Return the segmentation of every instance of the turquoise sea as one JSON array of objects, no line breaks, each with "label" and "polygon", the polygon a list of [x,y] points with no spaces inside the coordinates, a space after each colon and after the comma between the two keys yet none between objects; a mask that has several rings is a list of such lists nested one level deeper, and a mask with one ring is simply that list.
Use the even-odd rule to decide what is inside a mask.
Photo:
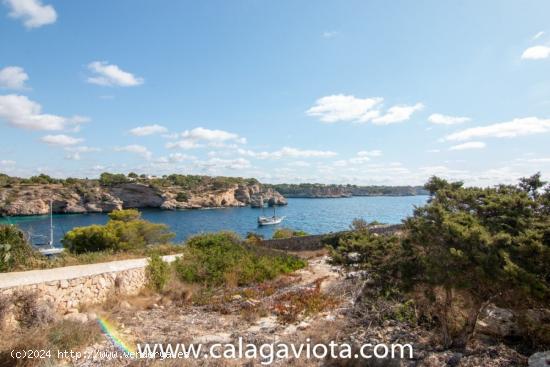
[{"label": "turquoise sea", "polygon": [[[422,206],[427,200],[428,196],[411,196],[395,197],[382,196],[378,197],[359,197],[328,199],[316,199],[288,198],[288,206],[277,208],[277,215],[286,217],[281,226],[305,231],[312,234],[325,233],[347,229],[354,218],[362,218],[366,220],[392,224],[398,223],[411,214],[415,206]],[[256,218],[262,214],[262,209],[244,208],[223,208],[196,210],[167,211],[148,209],[142,211],[143,218],[154,222],[167,224],[176,235],[176,241],[183,241],[191,235],[206,232],[225,230],[231,230],[243,235],[252,231],[263,234],[265,238],[269,238],[278,226],[258,227]],[[54,228],[54,241],[57,246],[61,246],[60,241],[64,233],[77,226],[106,223],[108,219],[106,214],[59,214],[53,216]],[[49,232],[49,216],[27,216],[21,217],[0,218],[0,223],[9,223],[16,224],[30,235],[34,243],[43,242],[45,237]],[[265,215],[272,215],[272,208],[263,209]]]}]

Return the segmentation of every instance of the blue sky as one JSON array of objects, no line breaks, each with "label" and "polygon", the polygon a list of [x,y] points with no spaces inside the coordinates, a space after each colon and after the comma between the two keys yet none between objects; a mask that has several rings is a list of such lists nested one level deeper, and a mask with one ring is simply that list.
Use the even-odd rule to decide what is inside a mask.
[{"label": "blue sky", "polygon": [[158,174],[183,173],[256,177],[265,182],[312,182],[368,184],[420,184],[433,174],[478,185],[513,182],[519,177],[540,171],[550,179],[550,3],[546,1],[239,1],[115,1],[3,0],[0,4],[0,171],[23,177],[43,172],[56,176],[96,177],[102,171]]}]

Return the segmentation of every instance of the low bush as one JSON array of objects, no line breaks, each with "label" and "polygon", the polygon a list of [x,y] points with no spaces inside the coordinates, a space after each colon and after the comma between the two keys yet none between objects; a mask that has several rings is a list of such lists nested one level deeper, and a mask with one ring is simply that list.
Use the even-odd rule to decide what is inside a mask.
[{"label": "low bush", "polygon": [[34,261],[39,261],[42,256],[34,250],[27,240],[23,232],[13,225],[0,225],[0,272],[6,272],[20,270]]},{"label": "low bush", "polygon": [[55,347],[55,350],[63,351],[90,345],[100,340],[100,330],[96,324],[90,325],[87,327],[82,327],[82,323],[68,320],[63,320],[52,325],[49,329],[47,335],[49,344]]},{"label": "low bush", "polygon": [[281,274],[289,273],[305,266],[305,262],[297,257],[245,244],[236,234],[229,232],[222,232],[196,236],[189,239],[183,249],[183,256],[175,261],[174,265],[177,273],[184,282],[199,283],[209,286],[218,286],[222,285],[235,286],[246,285],[272,279]]},{"label": "low bush", "polygon": [[176,201],[180,202],[184,202],[188,201],[189,197],[187,193],[183,192],[178,192],[178,194],[176,196]]},{"label": "low bush", "polygon": [[260,234],[253,232],[248,232],[246,236],[246,242],[252,244],[256,245],[259,244],[264,240],[264,236],[261,234]]},{"label": "low bush", "polygon": [[150,257],[148,265],[146,268],[146,272],[148,279],[148,283],[151,288],[159,292],[163,290],[167,283],[170,277],[170,265],[164,261],[161,256],[157,254],[154,254]]},{"label": "low bush", "polygon": [[47,324],[53,321],[55,317],[51,305],[43,302],[39,302],[37,293],[29,291],[22,291],[14,294],[12,299],[16,312],[16,318],[21,326],[29,328]]},{"label": "low bush", "polygon": [[295,230],[287,228],[277,228],[273,234],[272,238],[275,239],[282,239],[294,237],[308,236],[309,235],[307,232],[300,230]]},{"label": "low bush", "polygon": [[127,209],[123,210],[115,210],[108,214],[109,219],[115,221],[129,222],[141,219],[141,215],[139,211],[135,209]]},{"label": "low bush", "polygon": [[144,248],[145,246],[165,243],[174,237],[174,234],[168,231],[168,227],[163,224],[152,223],[141,219],[139,212],[136,210],[122,210],[109,213],[110,221],[105,225],[95,225],[83,227],[78,227],[66,233],[62,241],[63,245],[71,252],[78,254],[89,252],[103,251],[107,250],[118,251],[137,249]]},{"label": "low bush", "polygon": [[334,306],[338,303],[337,299],[320,291],[320,286],[322,279],[318,281],[313,289],[308,289],[297,292],[292,292],[286,293],[276,299],[273,307],[278,319],[283,323],[294,323],[301,317],[306,317],[310,315],[316,314]]}]

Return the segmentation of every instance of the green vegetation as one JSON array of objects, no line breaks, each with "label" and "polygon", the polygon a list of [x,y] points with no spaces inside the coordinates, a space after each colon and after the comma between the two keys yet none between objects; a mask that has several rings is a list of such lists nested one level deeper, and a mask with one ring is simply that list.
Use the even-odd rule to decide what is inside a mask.
[{"label": "green vegetation", "polygon": [[155,253],[150,257],[148,265],[146,269],[146,273],[148,278],[149,286],[153,289],[159,292],[163,290],[167,283],[170,277],[170,266],[168,263],[164,262],[162,258],[159,254]]},{"label": "green vegetation", "polygon": [[236,234],[229,232],[221,232],[196,236],[189,239],[183,249],[183,256],[175,261],[174,265],[177,273],[181,280],[190,283],[198,283],[208,286],[240,286],[272,279],[281,274],[289,273],[305,266],[305,262],[297,257],[255,246],[245,244]]},{"label": "green vegetation", "polygon": [[[197,175],[183,175],[177,174],[165,175],[161,177],[149,177],[143,174],[139,175],[133,172],[127,174],[103,172],[98,179],[85,179],[75,178],[57,179],[44,174],[28,178],[12,177],[0,172],[0,187],[13,187],[19,185],[35,185],[58,184],[66,186],[75,186],[87,189],[100,186],[107,187],[111,187],[132,182],[144,184],[153,187],[178,187],[185,191],[201,191],[226,189],[235,185],[247,185],[260,184],[255,178],[228,177],[220,176],[216,177]],[[182,196],[177,200],[184,201],[188,200]]]},{"label": "green vegetation", "polygon": [[105,172],[100,174],[99,183],[103,186],[114,186],[120,184],[126,183],[131,181],[123,174],[114,174]]},{"label": "green vegetation", "polygon": [[133,209],[116,211],[109,214],[110,220],[106,225],[94,225],[83,227],[77,227],[67,233],[62,241],[64,247],[73,253],[79,254],[83,253],[110,250],[115,252],[142,248],[152,245],[166,243],[175,236],[174,234],[168,231],[168,227],[163,224],[157,224],[142,220],[138,211]]},{"label": "green vegetation", "polygon": [[[489,302],[512,309],[523,310],[550,305],[550,186],[545,186],[539,174],[520,180],[519,186],[501,185],[491,188],[466,188],[459,182],[450,183],[434,176],[425,186],[432,196],[426,206],[415,209],[414,215],[405,221],[405,232],[400,236],[377,236],[364,229],[341,236],[334,244],[333,260],[338,263],[357,266],[366,270],[375,280],[384,296],[406,302],[412,299],[398,314],[402,318],[410,318],[410,305],[415,304],[424,318],[433,320],[439,324],[445,344],[460,346],[465,344],[472,333],[475,321]],[[539,338],[534,343],[550,344],[550,333],[534,332],[526,338]],[[456,311],[460,304],[461,313]]]},{"label": "green vegetation", "polygon": [[333,184],[329,185],[316,183],[303,183],[301,184],[284,184],[266,185],[266,187],[270,187],[287,197],[320,197],[328,195],[353,196],[400,196],[425,195],[429,193],[421,186],[368,186],[346,185],[337,185]]},{"label": "green vegetation", "polygon": [[306,232],[301,230],[295,230],[287,228],[279,228],[277,229],[276,229],[272,236],[273,239],[284,239],[294,237],[299,237],[306,236],[310,235]]},{"label": "green vegetation", "polygon": [[181,202],[186,202],[189,198],[188,194],[184,192],[178,192],[177,196],[176,197],[176,201]]},{"label": "green vegetation", "polygon": [[32,264],[37,257],[41,256],[35,252],[29,244],[23,232],[13,225],[0,225],[0,272],[7,272],[20,270],[26,266]]}]

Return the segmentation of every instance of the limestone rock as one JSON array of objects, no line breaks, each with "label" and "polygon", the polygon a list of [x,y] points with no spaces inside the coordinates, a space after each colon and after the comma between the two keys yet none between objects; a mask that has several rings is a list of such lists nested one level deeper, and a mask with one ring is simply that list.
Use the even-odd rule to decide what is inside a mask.
[{"label": "limestone rock", "polygon": [[231,342],[231,334],[229,333],[219,333],[217,334],[203,335],[197,338],[192,342],[195,344],[206,344],[215,343],[226,344]]},{"label": "limestone rock", "polygon": [[550,351],[547,351],[543,352],[539,352],[534,354],[529,357],[528,362],[528,366],[531,367],[546,367],[550,366]]},{"label": "limestone rock", "polygon": [[[115,185],[111,187],[91,186],[80,187],[58,184],[13,186],[0,188],[0,215],[32,215],[47,214],[49,210],[49,202],[53,199],[53,212],[58,213],[108,212],[124,208],[159,208],[169,210],[206,208],[215,207],[240,207],[250,205],[254,207],[260,207],[267,203],[269,205],[286,205],[287,201],[281,194],[271,188],[267,188],[260,184],[236,184],[229,187],[200,189],[193,191],[187,191],[178,186],[157,188],[146,184],[132,182]],[[184,200],[177,198],[183,192]]]},{"label": "limestone rock", "polygon": [[487,335],[499,337],[504,337],[516,335],[518,334],[518,327],[514,313],[508,309],[500,308],[492,304],[487,306],[476,324],[476,332]]},{"label": "limestone rock", "polygon": [[82,323],[87,323],[88,321],[88,315],[83,313],[71,313],[64,316],[63,319],[66,320]]}]

